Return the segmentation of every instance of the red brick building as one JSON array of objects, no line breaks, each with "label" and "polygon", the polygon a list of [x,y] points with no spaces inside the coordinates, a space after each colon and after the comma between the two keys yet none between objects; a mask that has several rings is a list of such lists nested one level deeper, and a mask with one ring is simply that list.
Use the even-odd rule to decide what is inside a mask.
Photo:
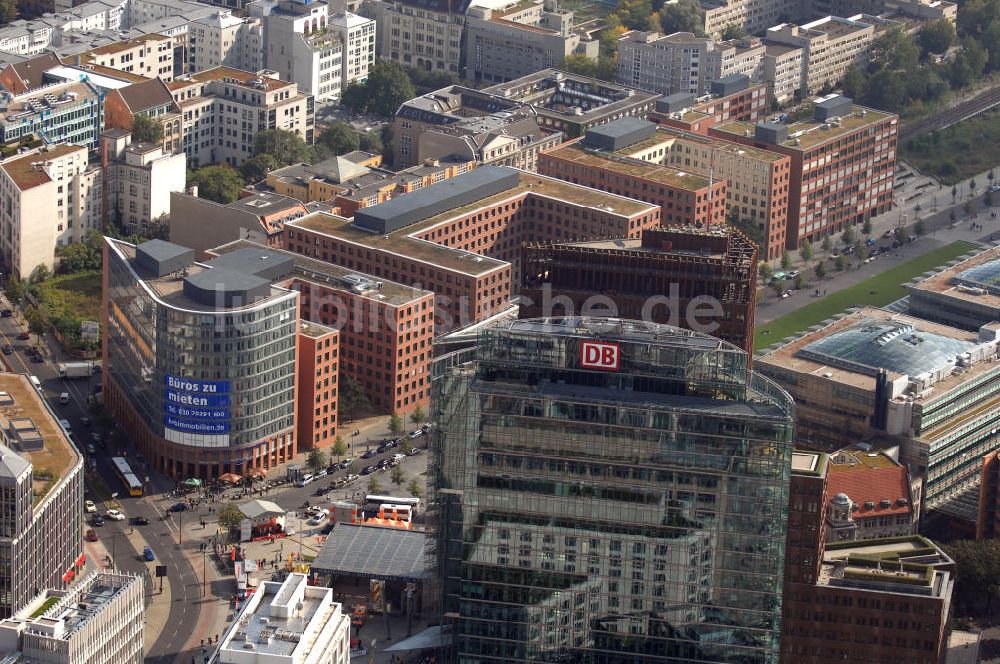
[{"label": "red brick building", "polygon": [[335,442],[337,435],[338,355],[339,345],[338,333],[334,329],[312,323],[301,322],[298,335],[296,440],[299,451],[327,447]]},{"label": "red brick building", "polygon": [[643,229],[659,225],[660,215],[657,206],[505,167],[484,166],[468,173],[358,212],[353,220],[320,212],[287,224],[283,243],[289,251],[340,266],[433,291],[437,333],[477,322],[511,308],[512,283],[517,285],[520,244],[546,239],[566,240],[609,235],[634,237]]},{"label": "red brick building", "polygon": [[[730,342],[752,353],[757,265],[757,247],[740,232],[723,224],[707,230],[684,225],[642,230],[640,238],[620,238],[569,243],[549,243],[525,246],[522,252],[522,272],[520,317],[527,318],[582,313],[588,302],[614,304],[614,310],[607,315],[639,319],[703,331]],[[546,311],[546,302],[554,302],[558,298],[569,298],[575,311]],[[709,298],[721,308],[708,314],[696,305],[700,298]]]},{"label": "red brick building", "polygon": [[655,110],[648,116],[650,120],[659,124],[707,136],[709,128],[717,124],[736,122],[755,123],[765,118],[768,111],[767,84],[751,84],[745,75],[733,75],[726,79],[742,79],[744,83],[726,86],[726,81],[720,80],[712,83],[711,95],[707,99],[686,93],[677,93],[663,97],[656,102]]},{"label": "red brick building", "polygon": [[837,234],[868,219],[891,209],[896,166],[898,117],[893,114],[854,106],[849,97],[833,96],[816,105],[815,117],[789,123],[759,123],[755,125],[741,122],[717,125],[709,128],[709,135],[788,156],[791,160],[791,170],[786,247],[790,250],[798,249],[807,238],[816,245],[826,236]]}]

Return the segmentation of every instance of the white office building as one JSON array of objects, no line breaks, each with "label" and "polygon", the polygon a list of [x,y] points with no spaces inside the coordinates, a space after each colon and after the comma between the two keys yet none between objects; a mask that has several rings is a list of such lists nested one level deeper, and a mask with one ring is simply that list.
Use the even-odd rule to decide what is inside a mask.
[{"label": "white office building", "polygon": [[363,17],[350,12],[342,12],[329,17],[329,26],[331,31],[339,33],[343,44],[341,83],[343,87],[354,81],[364,82],[367,78],[370,65],[374,62],[376,45],[376,22],[372,19]]},{"label": "white office building", "polygon": [[242,18],[233,15],[230,10],[220,10],[214,14],[191,22],[188,35],[188,71],[193,73],[223,66],[248,71],[257,71],[263,68],[263,31],[260,19],[253,17]]}]

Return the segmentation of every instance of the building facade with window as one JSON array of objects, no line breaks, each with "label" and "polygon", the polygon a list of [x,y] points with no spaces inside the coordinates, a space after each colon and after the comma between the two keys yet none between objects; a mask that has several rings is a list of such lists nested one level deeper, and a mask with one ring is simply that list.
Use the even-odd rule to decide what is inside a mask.
[{"label": "building facade with window", "polygon": [[462,56],[463,29],[470,0],[368,0],[361,5],[360,11],[362,15],[375,20],[377,29],[377,54],[380,59],[396,61],[403,66],[433,72],[447,72],[458,75]]},{"label": "building facade with window", "polygon": [[576,317],[523,320],[483,329],[473,348],[440,357],[434,366],[432,443],[438,510],[437,562],[443,583],[444,621],[452,623],[459,661],[752,662],[775,662],[778,656],[793,403],[779,387],[749,370],[745,352],[710,336],[639,321]]}]

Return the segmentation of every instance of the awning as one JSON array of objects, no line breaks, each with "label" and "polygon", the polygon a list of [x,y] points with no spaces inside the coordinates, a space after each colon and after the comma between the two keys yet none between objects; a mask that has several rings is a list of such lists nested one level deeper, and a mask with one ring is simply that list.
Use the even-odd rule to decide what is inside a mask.
[{"label": "awning", "polygon": [[195,478],[189,478],[182,483],[185,485],[191,487],[201,487],[203,484],[202,480]]},{"label": "awning", "polygon": [[450,645],[452,641],[452,637],[450,626],[435,625],[428,628],[417,634],[387,648],[382,652],[398,652],[441,648]]},{"label": "awning", "polygon": [[242,478],[240,476],[233,473],[226,473],[219,476],[219,481],[230,484],[239,482]]},{"label": "awning", "polygon": [[70,569],[66,571],[62,577],[63,582],[69,582],[75,575],[74,569]]},{"label": "awning", "polygon": [[84,565],[86,561],[86,554],[82,554],[76,559],[75,563],[75,567],[79,567]]}]

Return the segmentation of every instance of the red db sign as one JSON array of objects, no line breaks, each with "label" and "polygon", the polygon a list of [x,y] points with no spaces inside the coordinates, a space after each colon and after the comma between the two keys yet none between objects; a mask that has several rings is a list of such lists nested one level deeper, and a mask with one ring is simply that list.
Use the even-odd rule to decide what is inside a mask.
[{"label": "red db sign", "polygon": [[586,341],[581,343],[580,354],[580,367],[608,371],[618,371],[620,362],[620,348],[618,344],[608,343],[588,342]]}]

